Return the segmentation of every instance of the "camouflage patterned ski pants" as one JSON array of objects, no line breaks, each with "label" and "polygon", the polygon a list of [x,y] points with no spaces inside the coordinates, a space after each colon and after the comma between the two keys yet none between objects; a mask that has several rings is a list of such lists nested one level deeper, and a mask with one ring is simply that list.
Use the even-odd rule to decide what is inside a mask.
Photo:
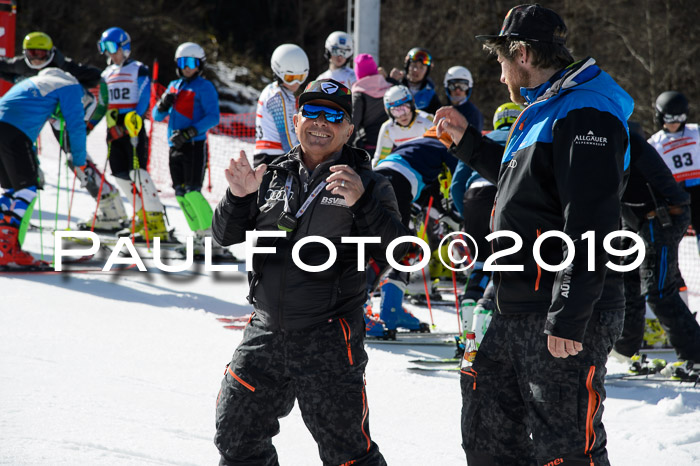
[{"label": "camouflage patterned ski pants", "polygon": [[546,314],[505,315],[495,312],[489,328],[482,342],[471,370],[461,372],[463,447],[470,465],[492,465],[523,466],[556,464],[573,465],[608,465],[606,447],[606,434],[602,423],[605,365],[609,352],[622,330],[624,311],[593,312],[583,342],[584,350],[577,355],[563,359],[552,357],[547,348],[547,335],[543,333]]},{"label": "camouflage patterned ski pants", "polygon": [[[364,349],[364,319],[359,311],[357,317],[337,319],[298,331],[269,330],[255,315],[245,329],[244,336],[226,370],[217,401],[215,443],[221,454],[221,465],[278,465],[277,453],[270,439],[280,431],[278,419],[289,414],[297,400],[305,424],[315,439],[323,465],[386,465],[377,445],[370,439],[368,411],[364,380],[364,371],[367,361],[367,355]],[[309,451],[309,458],[316,453]]]}]

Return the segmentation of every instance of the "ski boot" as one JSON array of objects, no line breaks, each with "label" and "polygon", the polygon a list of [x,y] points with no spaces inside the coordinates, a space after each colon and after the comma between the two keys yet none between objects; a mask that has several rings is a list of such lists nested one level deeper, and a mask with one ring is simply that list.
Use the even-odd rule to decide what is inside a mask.
[{"label": "ski boot", "polygon": [[365,324],[366,336],[384,339],[388,339],[388,333],[383,321],[375,314],[373,314],[372,310],[371,303],[368,302],[365,306],[365,310],[364,315]]},{"label": "ski boot", "polygon": [[22,250],[18,239],[19,233],[19,229],[16,225],[8,224],[0,224],[0,266],[10,266],[14,265],[24,267],[33,267],[42,268],[50,266],[48,262],[40,260],[36,260],[32,255],[27,252]]},{"label": "ski boot", "polygon": [[[178,242],[167,228],[165,224],[164,212],[152,212],[146,211],[147,235],[150,243],[155,238],[160,238],[161,242],[167,242],[174,243]],[[136,224],[134,232],[134,241],[137,243],[146,243],[146,229],[143,223],[143,210],[136,213]],[[118,232],[116,236],[131,236],[131,223],[129,226]]]},{"label": "ski boot", "polygon": [[663,348],[670,347],[667,336],[658,319],[654,318],[645,318],[645,331],[643,339],[643,348]]},{"label": "ski boot", "polygon": [[404,290],[393,280],[389,280],[381,286],[381,291],[380,318],[387,327],[389,336],[395,339],[396,332],[397,328],[403,328],[413,332],[430,332],[429,324],[420,321],[402,306]]},{"label": "ski boot", "polygon": [[635,354],[631,359],[631,363],[628,370],[630,374],[639,375],[645,375],[654,374],[662,371],[667,365],[667,361],[662,359],[656,359],[648,360],[647,355],[645,354]]},{"label": "ski boot", "polygon": [[661,372],[661,375],[667,376],[674,380],[692,382],[697,386],[700,379],[700,367],[696,366],[693,361],[688,361],[680,360],[666,366]]},{"label": "ski boot", "polygon": [[[100,232],[111,234],[116,234],[120,231],[128,226],[128,218],[122,201],[118,192],[114,191],[105,195],[103,195],[98,206],[94,224],[94,230]],[[92,230],[93,218],[77,222],[77,228],[80,230]]]}]

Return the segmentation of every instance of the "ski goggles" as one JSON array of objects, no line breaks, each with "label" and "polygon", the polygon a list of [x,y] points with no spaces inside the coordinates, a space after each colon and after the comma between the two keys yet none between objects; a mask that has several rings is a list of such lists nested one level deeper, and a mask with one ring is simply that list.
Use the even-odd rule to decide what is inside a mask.
[{"label": "ski goggles", "polygon": [[345,58],[347,58],[351,55],[351,51],[349,48],[345,47],[333,46],[330,50],[330,55],[333,56],[341,56]]},{"label": "ski goggles", "polygon": [[305,104],[301,109],[301,113],[304,118],[313,119],[317,119],[322,113],[325,119],[330,123],[341,123],[346,116],[344,111],[337,109],[328,107],[309,104]]},{"label": "ski goggles", "polygon": [[119,48],[120,47],[118,43],[113,41],[99,41],[98,44],[98,49],[101,55],[102,54],[108,53],[112,54],[116,53]]},{"label": "ski goggles", "polygon": [[464,80],[455,80],[448,82],[448,83],[447,87],[450,92],[452,92],[458,89],[464,91],[462,92],[467,92],[470,88],[470,86],[468,82]]},{"label": "ski goggles", "polygon": [[399,118],[405,115],[406,114],[410,113],[411,109],[410,105],[409,103],[405,103],[397,106],[391,107],[389,110],[390,114],[395,118]]},{"label": "ski goggles", "polygon": [[49,58],[50,51],[42,49],[25,49],[24,52],[26,58],[30,60],[45,60]]},{"label": "ski goggles", "polygon": [[687,116],[684,112],[683,114],[672,115],[668,114],[664,114],[663,117],[663,121],[666,123],[682,123],[686,121],[687,120]]},{"label": "ski goggles", "polygon": [[307,73],[303,73],[299,74],[285,74],[283,79],[285,83],[290,84],[292,84],[296,82],[300,83],[300,84],[304,82],[307,76]]},{"label": "ski goggles", "polygon": [[430,66],[432,62],[432,57],[427,52],[423,51],[418,51],[411,54],[407,56],[409,62],[419,62],[427,66]]},{"label": "ski goggles", "polygon": [[409,104],[412,100],[412,96],[408,95],[407,95],[403,98],[386,104],[386,107],[389,109],[400,106],[405,104]]},{"label": "ski goggles", "polygon": [[194,69],[199,67],[201,62],[200,59],[192,57],[181,57],[176,60],[178,68],[182,69],[187,68]]}]

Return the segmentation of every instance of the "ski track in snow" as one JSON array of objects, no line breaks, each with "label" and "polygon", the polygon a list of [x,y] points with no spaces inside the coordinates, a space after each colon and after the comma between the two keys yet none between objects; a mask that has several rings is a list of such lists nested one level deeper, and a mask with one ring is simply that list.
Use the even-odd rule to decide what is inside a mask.
[{"label": "ski track in snow", "polygon": [[[207,273],[201,266],[176,274],[130,271],[114,274],[0,275],[3,300],[0,309],[0,464],[181,465],[217,464],[219,455],[213,444],[215,402],[225,368],[243,332],[224,329],[216,316],[242,316],[248,313],[246,274],[236,272]],[[408,360],[420,357],[451,357],[454,349],[448,346],[426,347],[368,345],[367,386],[371,432],[389,464],[422,465],[465,464],[460,432],[461,397],[457,373],[410,373]],[[665,384],[633,385],[609,384],[604,417],[611,463],[617,466],[700,464],[700,388]],[[274,440],[282,465],[321,465],[315,444],[296,406],[290,415],[280,420],[281,432]],[[48,181],[42,194],[42,223],[54,225],[58,150],[52,136],[43,131],[41,165]],[[437,331],[453,331],[458,329],[453,305],[432,309]],[[29,231],[25,247],[37,255],[41,250],[51,256],[52,234]],[[76,190],[71,220],[91,216],[95,203],[84,190]],[[99,167],[105,165],[104,128],[99,126],[89,139],[89,152]],[[165,200],[170,220],[180,237],[188,232],[185,221],[174,200]],[[68,218],[66,181],[62,167],[58,225],[63,228]],[[611,359],[608,365],[609,374],[626,372],[626,365]],[[407,305],[422,320],[430,322],[428,309]],[[243,257],[242,245],[232,248],[236,257]],[[691,297],[691,307],[697,309],[700,303]],[[38,224],[38,207],[33,217]]]}]

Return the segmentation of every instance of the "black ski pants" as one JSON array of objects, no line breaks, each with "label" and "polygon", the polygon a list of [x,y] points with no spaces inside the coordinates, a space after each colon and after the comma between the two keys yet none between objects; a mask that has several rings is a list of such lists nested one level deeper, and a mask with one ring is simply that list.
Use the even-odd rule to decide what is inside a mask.
[{"label": "black ski pants", "polygon": [[[666,228],[662,228],[657,218],[647,219],[641,223],[638,234],[645,243],[646,252],[644,260],[638,269],[624,274],[626,304],[625,321],[622,337],[615,343],[615,348],[619,353],[629,357],[635,354],[641,347],[645,329],[645,299],[656,316],[680,359],[700,361],[700,326],[678,293],[683,281],[678,264],[678,248],[690,221],[690,214],[687,207],[681,215],[671,215],[672,225]],[[623,244],[622,249],[629,247]]]},{"label": "black ski pants", "polygon": [[370,438],[367,400],[364,379],[367,355],[364,349],[365,322],[359,309],[355,316],[336,319],[311,327],[296,331],[271,330],[255,314],[245,330],[243,338],[227,368],[217,400],[215,443],[221,454],[220,465],[278,465],[278,457],[271,438],[279,432],[279,419],[289,414],[297,399],[304,422],[318,445],[319,453],[324,465],[349,465],[358,466],[386,464],[377,446]]},{"label": "black ski pants", "polygon": [[5,189],[13,189],[16,191],[38,184],[38,166],[33,148],[33,144],[24,132],[14,126],[4,122],[0,122],[0,186]]},{"label": "black ski pants", "polygon": [[207,152],[208,150],[206,140],[185,143],[180,148],[170,147],[169,152],[169,166],[173,185],[176,195],[183,196],[188,192],[195,191],[201,191],[207,164]]},{"label": "black ski pants", "polygon": [[564,359],[552,357],[547,348],[547,335],[543,333],[546,317],[544,308],[542,314],[503,315],[496,311],[470,370],[461,372],[463,448],[469,465],[529,466],[552,464],[575,465],[608,465],[605,430],[602,423],[603,403],[606,394],[604,386],[605,366],[610,351],[622,328],[625,311],[594,311],[585,333],[582,353]]}]

